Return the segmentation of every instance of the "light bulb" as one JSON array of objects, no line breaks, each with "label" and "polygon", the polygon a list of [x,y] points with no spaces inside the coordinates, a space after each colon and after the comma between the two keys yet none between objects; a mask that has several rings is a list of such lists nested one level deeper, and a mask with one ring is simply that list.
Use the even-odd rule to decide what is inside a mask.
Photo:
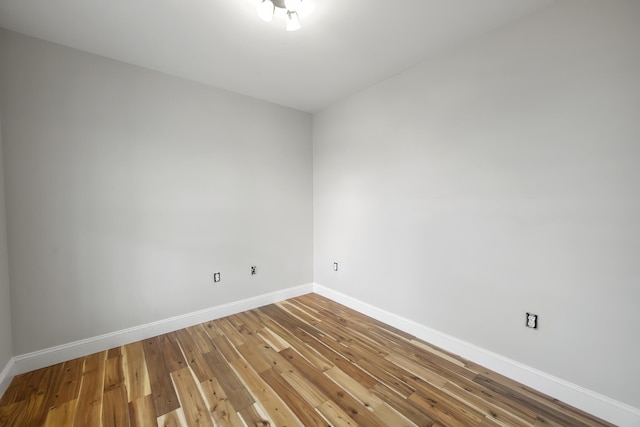
[{"label": "light bulb", "polygon": [[285,0],[285,4],[286,8],[290,11],[298,11],[300,8],[302,1],[303,0]]},{"label": "light bulb", "polygon": [[263,21],[267,22],[271,22],[273,17],[274,9],[274,5],[272,0],[265,0],[257,6],[256,9],[258,15]]},{"label": "light bulb", "polygon": [[301,27],[298,16],[296,12],[287,12],[287,24],[286,31],[295,31],[301,28]]}]

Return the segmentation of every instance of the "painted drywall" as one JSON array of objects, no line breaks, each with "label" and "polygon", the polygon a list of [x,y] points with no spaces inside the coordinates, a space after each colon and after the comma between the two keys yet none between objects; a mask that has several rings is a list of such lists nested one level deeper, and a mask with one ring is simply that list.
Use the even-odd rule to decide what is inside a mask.
[{"label": "painted drywall", "polygon": [[[9,32],[1,32],[0,110],[2,114],[14,352],[22,354],[312,282],[312,198],[311,115]],[[212,272],[221,272],[221,283],[212,284]],[[250,276],[250,266],[257,266],[257,276]]]},{"label": "painted drywall", "polygon": [[13,354],[10,291],[7,245],[6,224],[6,216],[4,190],[4,175],[2,163],[2,118],[0,114],[0,373],[6,367]]},{"label": "painted drywall", "polygon": [[[638,408],[640,403],[637,385],[640,375],[640,323],[636,321],[640,298],[640,93],[640,1],[560,1],[520,21],[451,50],[314,115],[314,282]],[[525,328],[525,312],[539,314],[539,330]],[[339,262],[339,271],[332,271],[333,261]]]}]

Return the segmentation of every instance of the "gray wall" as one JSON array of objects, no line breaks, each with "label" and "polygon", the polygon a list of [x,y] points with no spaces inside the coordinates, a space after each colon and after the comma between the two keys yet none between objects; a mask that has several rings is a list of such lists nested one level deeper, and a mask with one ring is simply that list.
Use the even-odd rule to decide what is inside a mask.
[{"label": "gray wall", "polygon": [[4,190],[4,176],[2,162],[2,117],[0,114],[0,372],[3,370],[13,355],[11,313],[9,272],[8,267],[7,239],[6,232],[6,216]]},{"label": "gray wall", "polygon": [[[640,375],[640,324],[637,320],[640,296],[640,1],[605,1],[561,1],[511,26],[503,28],[413,68],[314,115],[314,281],[361,300],[639,408],[637,385]],[[540,315],[539,331],[524,328],[526,311]],[[332,261],[340,261],[340,271],[332,272]]]},{"label": "gray wall", "polygon": [[[302,284],[312,282],[312,198],[311,115],[280,107],[9,32],[1,32],[0,110],[2,114],[14,352],[21,354]],[[223,282],[213,285],[210,273],[220,270]],[[258,275],[250,278],[249,267],[258,266]]]}]

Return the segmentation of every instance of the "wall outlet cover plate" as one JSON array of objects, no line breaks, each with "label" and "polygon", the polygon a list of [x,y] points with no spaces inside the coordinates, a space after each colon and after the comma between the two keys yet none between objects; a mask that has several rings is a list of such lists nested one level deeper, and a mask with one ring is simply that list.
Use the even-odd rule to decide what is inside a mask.
[{"label": "wall outlet cover plate", "polygon": [[538,327],[538,316],[535,314],[530,313],[526,313],[526,326],[530,328],[537,329]]}]

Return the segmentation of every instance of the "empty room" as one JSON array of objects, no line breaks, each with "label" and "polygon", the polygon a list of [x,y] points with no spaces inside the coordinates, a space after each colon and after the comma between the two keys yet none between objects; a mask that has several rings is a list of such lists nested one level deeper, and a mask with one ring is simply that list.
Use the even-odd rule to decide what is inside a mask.
[{"label": "empty room", "polygon": [[80,0],[0,0],[0,426],[483,426],[640,426],[640,0]]}]

